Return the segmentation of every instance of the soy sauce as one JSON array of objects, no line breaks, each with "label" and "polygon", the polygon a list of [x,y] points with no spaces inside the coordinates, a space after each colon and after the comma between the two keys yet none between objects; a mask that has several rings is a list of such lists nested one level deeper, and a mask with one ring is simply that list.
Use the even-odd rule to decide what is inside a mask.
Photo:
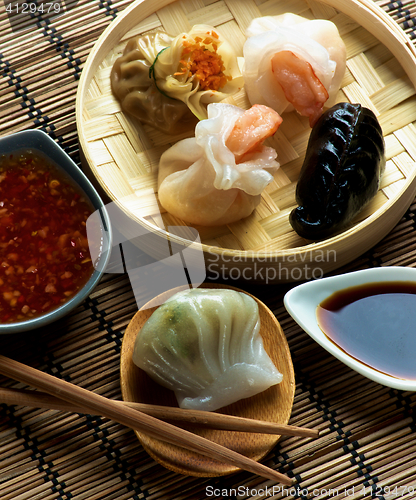
[{"label": "soy sauce", "polygon": [[326,336],[335,344],[348,354],[357,360],[381,372],[400,379],[416,380],[416,283],[410,282],[381,282],[352,287],[333,294],[322,302],[318,307],[316,313],[319,326]]}]

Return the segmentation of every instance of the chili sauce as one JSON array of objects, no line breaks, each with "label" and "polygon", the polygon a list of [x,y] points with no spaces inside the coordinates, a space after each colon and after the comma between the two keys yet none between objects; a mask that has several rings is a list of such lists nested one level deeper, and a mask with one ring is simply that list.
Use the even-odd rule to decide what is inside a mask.
[{"label": "chili sauce", "polygon": [[74,182],[40,153],[27,150],[0,156],[0,323],[13,323],[40,316],[58,307],[76,294],[91,277],[93,270],[86,232],[86,220],[94,210],[90,202]]}]

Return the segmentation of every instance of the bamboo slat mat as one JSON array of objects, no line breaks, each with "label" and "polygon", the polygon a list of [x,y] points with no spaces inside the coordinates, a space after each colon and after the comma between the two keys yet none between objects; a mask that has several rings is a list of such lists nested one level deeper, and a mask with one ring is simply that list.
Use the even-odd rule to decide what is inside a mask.
[{"label": "bamboo slat mat", "polygon": [[[156,464],[144,451],[132,431],[105,419],[91,416],[0,405],[0,500],[7,500],[139,500],[224,499],[335,498],[415,498],[416,480],[416,429],[413,410],[416,404],[416,395],[383,387],[364,378],[343,365],[312,341],[286,313],[281,300],[289,285],[250,287],[238,284],[264,301],[275,313],[288,339],[294,364],[297,384],[291,424],[321,429],[321,437],[313,441],[301,438],[284,438],[262,462],[296,479],[296,489],[281,491],[275,484],[245,472],[220,478],[204,479],[177,475]],[[60,4],[65,13],[62,17],[31,15],[7,15],[4,4],[0,2],[0,136],[31,127],[47,131],[80,165],[75,117],[75,97],[81,70],[97,38],[114,17],[131,3],[126,1],[67,0]],[[0,338],[1,353],[111,398],[120,399],[119,370],[120,347],[125,328],[138,308],[126,275],[107,275],[91,296],[71,315],[46,329],[17,336]],[[416,266],[416,200],[392,232],[368,252],[338,272],[377,266],[399,265]],[[414,0],[396,2],[376,1],[414,41],[416,35],[416,6]],[[20,388],[24,386],[1,377],[1,386]],[[183,0],[190,6],[203,3],[196,0]]]}]

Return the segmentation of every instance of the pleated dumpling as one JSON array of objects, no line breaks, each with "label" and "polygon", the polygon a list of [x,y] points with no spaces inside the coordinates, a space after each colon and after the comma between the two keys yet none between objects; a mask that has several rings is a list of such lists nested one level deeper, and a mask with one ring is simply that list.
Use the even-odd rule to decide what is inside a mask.
[{"label": "pleated dumpling", "polygon": [[342,102],[325,111],[311,131],[304,160],[296,186],[296,200],[299,205],[291,212],[289,220],[294,230],[302,237],[315,241],[325,239],[347,228],[364,208],[377,194],[386,163],[385,146],[382,127],[373,111],[358,104]]},{"label": "pleated dumpling", "polygon": [[236,53],[229,42],[214,28],[208,25],[196,25],[187,33],[183,33],[175,37],[168,48],[159,53],[154,63],[152,76],[158,89],[170,97],[184,102],[198,119],[203,119],[207,117],[207,104],[215,102],[219,102],[239,91],[244,84]]},{"label": "pleated dumpling", "polygon": [[188,223],[205,226],[223,225],[234,222],[250,215],[261,200],[261,193],[273,179],[273,175],[280,165],[276,160],[277,154],[274,148],[262,144],[264,140],[274,134],[282,121],[278,113],[264,106],[254,106],[246,111],[234,105],[222,103],[208,105],[208,118],[198,123],[195,130],[195,137],[182,140],[178,142],[162,154],[159,165],[158,182],[158,195],[161,205],[171,214]]},{"label": "pleated dumpling", "polygon": [[302,115],[308,117],[312,127],[325,108],[333,106],[346,69],[346,49],[335,24],[327,20],[310,20],[294,14],[288,13],[280,16],[268,16],[254,19],[247,28],[246,34],[248,38],[244,45],[244,56],[245,64],[243,72],[246,91],[251,104],[259,103],[269,106],[281,114],[295,109]]},{"label": "pleated dumpling", "polygon": [[137,335],[133,356],[134,363],[160,384],[174,391],[180,407],[185,408],[212,411],[242,399],[253,396],[282,381],[283,376],[275,366],[264,348],[260,332],[260,320],[257,302],[247,294],[228,289],[193,289],[177,293],[155,311]]},{"label": "pleated dumpling", "polygon": [[110,76],[112,92],[119,101],[123,110],[128,114],[138,119],[142,122],[160,131],[171,135],[186,132],[193,129],[197,122],[197,118],[189,109],[186,103],[177,99],[173,99],[166,94],[157,90],[155,81],[151,72],[151,68],[158,53],[167,48],[172,42],[173,38],[165,33],[152,33],[152,34],[135,37],[129,40],[122,54],[114,63]]}]

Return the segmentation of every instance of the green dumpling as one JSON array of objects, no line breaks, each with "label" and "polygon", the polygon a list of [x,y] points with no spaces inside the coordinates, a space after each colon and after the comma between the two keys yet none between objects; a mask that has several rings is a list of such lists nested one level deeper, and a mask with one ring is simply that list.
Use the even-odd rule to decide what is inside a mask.
[{"label": "green dumpling", "polygon": [[181,407],[206,410],[214,410],[258,393],[281,381],[282,377],[266,352],[260,334],[260,320],[257,302],[247,294],[225,289],[193,289],[177,293],[155,311],[137,335],[133,356],[134,363],[145,371],[158,383],[173,390]]}]

